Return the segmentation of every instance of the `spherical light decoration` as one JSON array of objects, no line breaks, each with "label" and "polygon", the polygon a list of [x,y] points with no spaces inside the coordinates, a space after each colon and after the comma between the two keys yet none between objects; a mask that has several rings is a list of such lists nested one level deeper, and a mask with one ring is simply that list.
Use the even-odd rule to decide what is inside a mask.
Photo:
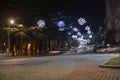
[{"label": "spherical light decoration", "polygon": [[70,26],[70,28],[73,28],[73,26]]},{"label": "spherical light decoration", "polygon": [[71,32],[67,32],[69,36],[70,34],[71,36]]},{"label": "spherical light decoration", "polygon": [[81,33],[79,32],[77,32],[77,35],[81,36]]},{"label": "spherical light decoration", "polygon": [[73,40],[74,39],[77,39],[78,36],[76,35],[72,35]]},{"label": "spherical light decoration", "polygon": [[77,32],[79,30],[75,27],[74,26],[73,31]]},{"label": "spherical light decoration", "polygon": [[45,25],[45,21],[43,20],[39,20],[37,23],[39,27],[43,28]]},{"label": "spherical light decoration", "polygon": [[102,30],[102,27],[99,27],[100,30]]},{"label": "spherical light decoration", "polygon": [[59,31],[64,31],[64,28],[59,28]]},{"label": "spherical light decoration", "polygon": [[89,34],[89,38],[92,38],[94,36],[90,35]]},{"label": "spherical light decoration", "polygon": [[89,30],[88,29],[87,34],[90,34],[93,33]]},{"label": "spherical light decoration", "polygon": [[85,36],[81,36],[81,39],[85,38],[83,37]]},{"label": "spherical light decoration", "polygon": [[90,43],[90,39],[87,39],[87,43]]},{"label": "spherical light decoration", "polygon": [[80,18],[79,17],[78,22],[80,25],[84,25],[86,22],[87,21],[83,18]]},{"label": "spherical light decoration", "polygon": [[80,43],[81,39],[79,36],[77,39]]},{"label": "spherical light decoration", "polygon": [[87,26],[86,25],[85,30],[89,31],[87,30],[90,30],[90,28],[91,27]]},{"label": "spherical light decoration", "polygon": [[60,27],[64,27],[65,26],[65,22],[63,21],[59,21],[57,25]]}]

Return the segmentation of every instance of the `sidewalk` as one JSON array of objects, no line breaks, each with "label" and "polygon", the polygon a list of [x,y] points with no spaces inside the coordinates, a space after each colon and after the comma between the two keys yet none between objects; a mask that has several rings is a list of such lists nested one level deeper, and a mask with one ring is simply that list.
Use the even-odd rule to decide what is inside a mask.
[{"label": "sidewalk", "polygon": [[7,57],[0,57],[0,60],[4,60],[11,59],[18,59],[23,58],[27,58],[36,57],[34,56],[11,56]]}]

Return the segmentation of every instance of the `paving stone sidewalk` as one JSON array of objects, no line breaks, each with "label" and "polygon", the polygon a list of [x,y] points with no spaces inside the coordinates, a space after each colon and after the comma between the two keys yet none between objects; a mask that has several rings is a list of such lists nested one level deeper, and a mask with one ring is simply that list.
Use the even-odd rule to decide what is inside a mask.
[{"label": "paving stone sidewalk", "polygon": [[120,69],[110,68],[102,68],[98,66],[100,63],[95,61],[90,60],[86,60],[85,61],[81,61],[81,62],[79,61],[77,62],[77,66],[72,73],[66,76],[64,76],[64,78],[60,80],[120,80]]}]

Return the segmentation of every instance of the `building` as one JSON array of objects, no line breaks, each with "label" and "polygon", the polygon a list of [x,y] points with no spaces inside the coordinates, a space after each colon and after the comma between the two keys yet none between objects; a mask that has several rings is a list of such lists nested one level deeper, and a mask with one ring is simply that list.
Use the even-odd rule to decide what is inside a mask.
[{"label": "building", "polygon": [[[115,42],[120,42],[120,0],[106,0],[106,14],[105,23],[107,27],[107,29],[106,27],[107,31],[106,37],[108,40],[108,37],[110,41]],[[112,35],[114,36],[111,36]]]}]

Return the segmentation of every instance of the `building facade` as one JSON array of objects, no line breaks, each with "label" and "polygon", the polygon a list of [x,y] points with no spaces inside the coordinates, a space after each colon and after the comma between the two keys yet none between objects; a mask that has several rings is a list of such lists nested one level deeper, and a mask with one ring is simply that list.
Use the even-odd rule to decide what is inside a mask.
[{"label": "building facade", "polygon": [[108,39],[111,35],[108,34],[110,33],[113,35],[112,38],[113,39],[115,40],[113,41],[120,42],[120,0],[105,0],[106,2],[106,14],[105,23],[107,27],[107,29],[106,27],[107,31]]}]

